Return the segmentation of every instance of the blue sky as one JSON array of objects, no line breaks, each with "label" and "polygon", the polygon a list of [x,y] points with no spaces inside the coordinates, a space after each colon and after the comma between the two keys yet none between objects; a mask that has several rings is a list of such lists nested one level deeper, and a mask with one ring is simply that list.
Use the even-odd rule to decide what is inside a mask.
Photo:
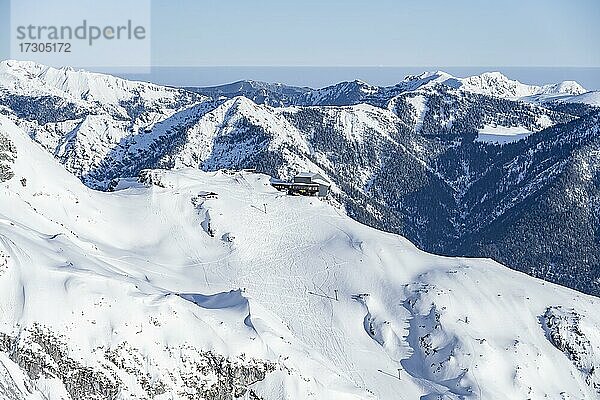
[{"label": "blue sky", "polygon": [[457,66],[600,66],[600,0],[504,0],[500,1],[448,0],[407,1],[395,0],[305,0],[295,2],[282,0],[232,0],[210,1],[186,0],[180,1],[156,0],[153,4],[153,58],[155,65],[245,65],[394,66],[434,65]]},{"label": "blue sky", "polygon": [[[284,0],[151,0],[152,65],[158,67],[188,67],[184,68],[154,68],[151,75],[143,74],[128,77],[175,85],[210,85],[242,79],[256,79],[301,85],[322,86],[344,80],[359,78],[378,84],[389,84],[401,80],[404,73],[418,73],[426,70],[443,69],[461,76],[498,69],[510,77],[529,83],[545,83],[568,79],[578,80],[590,89],[600,89],[600,0],[425,0],[304,0],[295,2]],[[9,58],[10,15],[9,8],[10,0],[0,0],[0,59]],[[247,68],[247,66],[320,66],[349,68],[299,69]],[[361,66],[393,66],[399,69],[371,69],[351,68]],[[60,7],[61,0],[52,0],[60,12],[68,14],[69,7]],[[570,67],[568,68],[507,68],[507,67]],[[197,68],[223,65],[230,68]]]},{"label": "blue sky", "polygon": [[[157,66],[211,66],[218,65],[241,66],[255,65],[290,66],[527,66],[600,66],[600,0],[505,0],[499,1],[449,0],[304,0],[295,2],[283,0],[178,0],[152,0],[152,61]],[[4,17],[0,27],[2,58],[8,58],[8,0],[0,0],[0,15]]]}]

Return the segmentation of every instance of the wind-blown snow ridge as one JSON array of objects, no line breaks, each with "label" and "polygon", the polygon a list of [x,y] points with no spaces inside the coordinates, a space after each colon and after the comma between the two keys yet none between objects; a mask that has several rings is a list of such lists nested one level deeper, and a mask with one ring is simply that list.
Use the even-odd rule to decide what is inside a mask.
[{"label": "wind-blown snow ridge", "polygon": [[[0,132],[15,144],[14,177],[1,184],[0,201],[0,387],[14,399],[65,398],[216,398],[415,399],[595,398],[600,349],[598,299],[528,277],[489,260],[438,257],[420,251],[405,239],[360,225],[330,205],[315,198],[285,196],[271,188],[268,175],[224,171],[207,173],[192,169],[154,171],[151,186],[132,179],[122,180],[113,194],[88,190],[10,121],[0,115]],[[576,312],[562,323],[552,318],[560,308]],[[581,349],[589,353],[581,363],[572,356]]]}]

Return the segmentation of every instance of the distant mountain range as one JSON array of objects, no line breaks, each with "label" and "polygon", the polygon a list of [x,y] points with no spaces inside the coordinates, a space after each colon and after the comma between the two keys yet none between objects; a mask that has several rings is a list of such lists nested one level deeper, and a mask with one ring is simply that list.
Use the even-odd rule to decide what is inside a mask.
[{"label": "distant mountain range", "polygon": [[[386,87],[374,86],[359,80],[344,82],[320,89],[316,89],[253,81],[241,81],[225,85],[201,88],[191,87],[186,89],[215,98],[231,98],[242,95],[258,104],[265,104],[274,107],[297,106],[339,106],[366,103],[380,105],[390,100],[398,94],[441,85],[462,91],[498,97],[511,100],[521,100],[529,102],[544,102],[560,100],[564,102],[593,104],[598,106],[598,92],[589,92],[576,82],[568,81],[540,86],[523,84],[510,79],[498,72],[491,72],[465,78],[458,78],[442,71],[438,71],[409,76],[397,85]],[[588,96],[579,96],[588,93]]]},{"label": "distant mountain range", "polygon": [[600,296],[600,185],[599,92],[589,92],[573,81],[540,86],[526,85],[494,72],[461,79],[439,71],[411,76],[394,86],[378,87],[357,80],[319,89],[246,81],[210,88],[171,88],[65,68],[57,69],[26,62],[5,61],[0,64],[0,113],[6,115],[90,187],[105,190],[115,187],[121,178],[137,176],[142,169],[191,167],[204,170],[251,168],[284,179],[301,170],[320,172],[332,180],[335,200],[356,220],[386,231],[402,234],[426,251],[449,255],[491,257],[519,271],[589,293]]}]

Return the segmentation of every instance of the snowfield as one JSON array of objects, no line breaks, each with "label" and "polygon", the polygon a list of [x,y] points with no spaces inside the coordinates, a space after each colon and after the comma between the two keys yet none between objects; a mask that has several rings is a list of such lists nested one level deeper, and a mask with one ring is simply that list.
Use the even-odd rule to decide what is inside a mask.
[{"label": "snowfield", "polygon": [[224,171],[207,173],[192,169],[144,171],[141,179],[122,179],[112,194],[89,190],[7,118],[0,116],[0,139],[11,144],[0,147],[6,155],[0,160],[12,173],[3,175],[0,194],[0,398],[7,399],[346,399],[586,399],[600,398],[600,320],[598,299],[520,274],[489,260],[440,257],[424,253],[400,236],[384,233],[359,224],[328,203],[315,198],[285,196],[271,187],[267,175]]},{"label": "snowfield", "polygon": [[533,133],[524,127],[510,127],[486,125],[484,128],[480,129],[476,140],[482,142],[503,144],[515,142],[525,138]]},{"label": "snowfield", "polygon": [[418,132],[422,129],[424,119],[427,109],[426,102],[426,98],[422,95],[418,95],[409,98],[405,101],[413,106],[416,114],[415,123],[415,131]]}]

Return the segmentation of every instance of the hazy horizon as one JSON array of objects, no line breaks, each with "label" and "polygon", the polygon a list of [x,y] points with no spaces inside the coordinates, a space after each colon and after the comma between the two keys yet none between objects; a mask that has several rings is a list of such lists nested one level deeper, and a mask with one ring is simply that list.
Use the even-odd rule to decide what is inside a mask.
[{"label": "hazy horizon", "polygon": [[150,73],[145,74],[135,73],[112,73],[115,75],[129,79],[148,81],[158,84],[173,86],[215,86],[243,80],[252,80],[316,88],[324,87],[345,81],[350,81],[358,79],[374,85],[385,86],[393,85],[403,80],[406,75],[417,74],[427,71],[443,71],[459,77],[471,76],[485,72],[498,71],[510,78],[528,84],[540,85],[569,80],[576,81],[588,90],[600,90],[600,67],[457,67],[439,66],[375,67],[323,67],[315,66],[309,67],[283,66],[279,67],[261,66],[216,66],[212,67],[153,67]]},{"label": "hazy horizon", "polygon": [[[205,72],[220,66],[243,69],[250,65],[279,65],[297,68],[329,67],[356,68],[366,65],[393,66],[388,68],[412,68],[418,66],[452,65],[476,69],[482,66],[508,65],[512,68],[600,68],[600,52],[597,43],[600,32],[600,2],[593,0],[569,2],[557,0],[507,1],[476,3],[466,0],[447,1],[437,0],[422,2],[387,0],[366,3],[356,0],[309,0],[300,3],[269,0],[261,2],[216,2],[185,0],[175,3],[164,0],[147,0],[151,14],[151,61],[149,66],[153,68],[206,68]],[[0,0],[0,38],[0,58],[9,58],[10,16],[10,0]],[[221,77],[209,75],[204,81],[214,84],[231,80],[228,75]],[[66,9],[60,9],[62,17],[72,16],[76,23],[81,17]],[[276,76],[268,80],[284,80],[293,78]],[[331,83],[332,77],[314,81]]]}]

